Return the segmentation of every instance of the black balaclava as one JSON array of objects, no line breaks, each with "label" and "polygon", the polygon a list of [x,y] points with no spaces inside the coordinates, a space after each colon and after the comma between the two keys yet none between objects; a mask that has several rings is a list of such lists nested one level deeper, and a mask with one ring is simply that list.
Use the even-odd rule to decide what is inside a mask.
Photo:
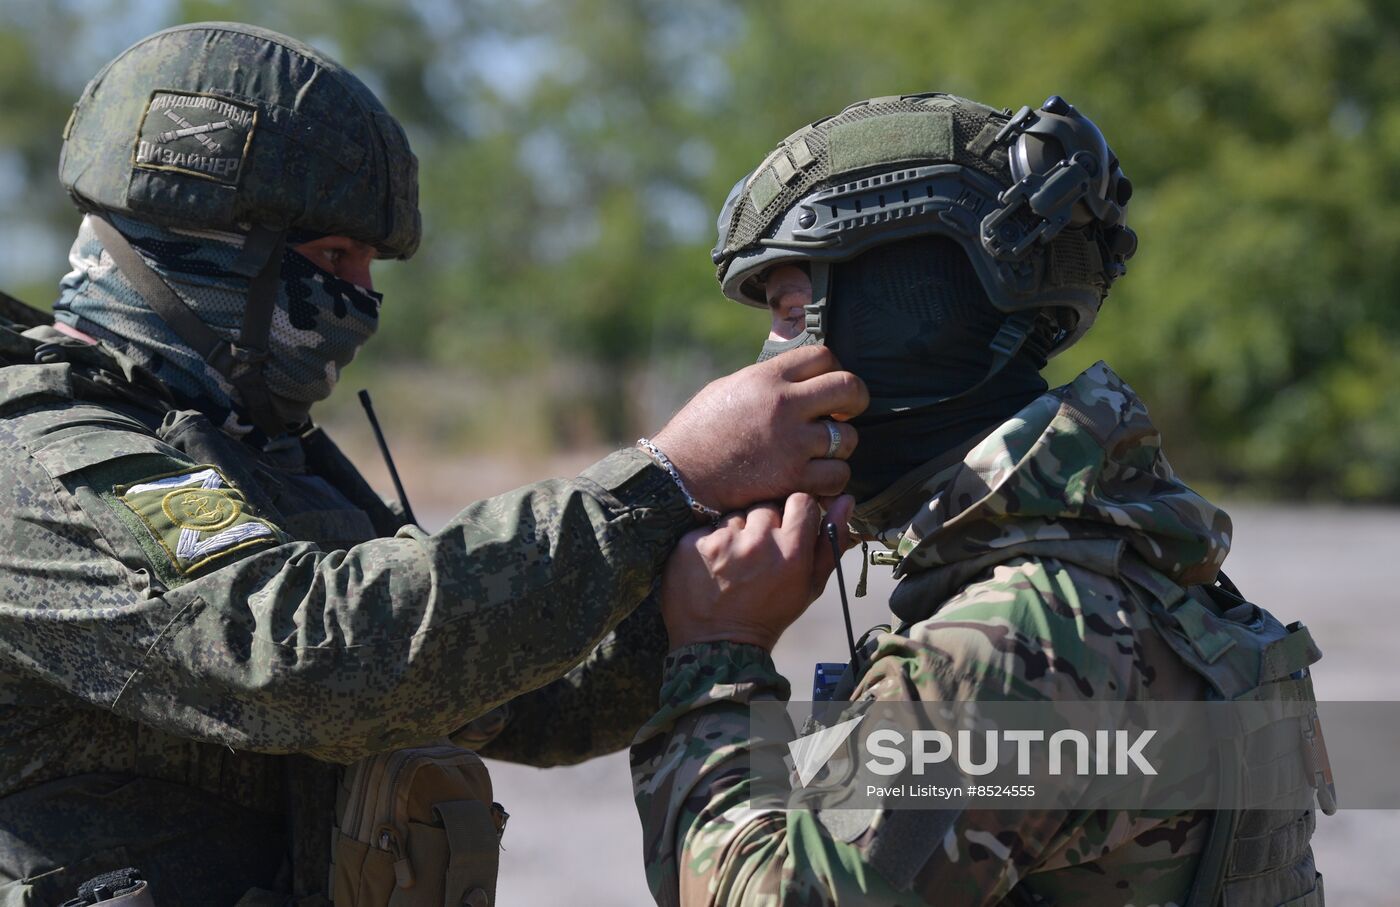
[{"label": "black balaclava", "polygon": [[[967,255],[955,241],[944,237],[920,236],[879,246],[849,261],[832,265],[826,341],[845,368],[863,378],[872,398],[949,397],[973,387],[990,370],[992,355],[989,345],[1006,316],[994,309]],[[957,447],[967,445],[1015,413],[1048,388],[1039,372],[1046,361],[1034,336],[1007,366],[971,393],[932,408],[902,416],[855,419],[860,441],[850,460],[852,478],[847,490],[859,502],[868,500],[908,472]]]}]

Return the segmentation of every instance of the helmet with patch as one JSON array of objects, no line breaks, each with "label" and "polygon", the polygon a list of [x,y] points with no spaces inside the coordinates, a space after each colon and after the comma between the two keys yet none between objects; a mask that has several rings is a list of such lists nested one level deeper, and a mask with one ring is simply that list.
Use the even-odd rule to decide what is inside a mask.
[{"label": "helmet with patch", "polygon": [[956,241],[968,255],[992,305],[1006,317],[992,345],[994,374],[1035,333],[1047,358],[1069,347],[1091,326],[1108,291],[1136,249],[1136,236],[1123,222],[1132,187],[1097,126],[1061,98],[1053,95],[1039,109],[999,110],[948,94],[931,93],[867,99],[794,132],[732,190],[721,211],[713,257],[724,295],[741,303],[766,308],[761,278],[772,266],[787,262],[806,262],[812,270],[813,296],[802,335],[784,344],[773,344],[765,353],[823,340],[831,267],[880,244],[922,235],[940,235]]},{"label": "helmet with patch", "polygon": [[342,235],[370,244],[384,257],[409,258],[421,237],[416,162],[401,126],[358,78],[311,47],[272,31],[237,23],[199,23],[171,28],[142,39],[113,60],[90,81],[75,106],[64,133],[59,178],[78,206],[86,211],[108,211],[168,227],[241,231],[249,227]]}]

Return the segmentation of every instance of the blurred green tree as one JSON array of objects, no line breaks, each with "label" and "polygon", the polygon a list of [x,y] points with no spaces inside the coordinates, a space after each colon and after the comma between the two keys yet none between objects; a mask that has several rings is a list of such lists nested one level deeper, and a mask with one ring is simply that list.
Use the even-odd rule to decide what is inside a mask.
[{"label": "blurred green tree", "polygon": [[[409,376],[415,386],[461,380],[479,387],[476,429],[509,421],[539,446],[617,440],[654,421],[705,378],[751,360],[764,326],[762,316],[721,300],[708,261],[715,211],[731,185],[787,133],[860,97],[938,89],[1013,108],[1061,93],[1103,126],[1137,188],[1130,215],[1143,245],[1089,337],[1052,368],[1063,379],[1100,357],[1109,359],[1148,400],[1168,439],[1168,453],[1188,477],[1256,494],[1400,500],[1400,313],[1392,300],[1400,281],[1400,7],[1380,0],[1185,0],[1170,4],[1065,3],[789,0],[690,4],[643,0],[346,0],[334,5],[245,0],[72,0],[17,9],[0,38],[0,194],[7,249],[0,253],[0,280],[30,300],[46,302],[63,267],[62,249],[76,220],[52,177],[65,110],[87,76],[128,42],[161,25],[204,19],[248,20],[300,36],[360,72],[404,121],[421,160],[426,240],[416,261],[377,272],[388,297],[382,335],[354,368]],[[431,393],[413,399],[440,433],[451,420],[433,419]]]}]

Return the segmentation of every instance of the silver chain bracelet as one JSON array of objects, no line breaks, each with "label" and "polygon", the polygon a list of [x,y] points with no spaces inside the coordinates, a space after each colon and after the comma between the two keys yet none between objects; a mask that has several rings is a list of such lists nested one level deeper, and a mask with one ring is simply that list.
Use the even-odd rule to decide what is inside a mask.
[{"label": "silver chain bracelet", "polygon": [[647,437],[637,439],[636,446],[641,449],[659,466],[666,471],[680,491],[691,510],[698,516],[710,523],[717,523],[722,515],[720,511],[702,504],[693,497],[671,460]]}]

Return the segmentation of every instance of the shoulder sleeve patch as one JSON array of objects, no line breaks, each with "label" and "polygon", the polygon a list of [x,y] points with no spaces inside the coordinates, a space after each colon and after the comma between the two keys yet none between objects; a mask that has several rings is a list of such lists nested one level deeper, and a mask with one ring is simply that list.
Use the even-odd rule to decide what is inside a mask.
[{"label": "shoulder sleeve patch", "polygon": [[146,546],[167,583],[174,585],[191,578],[194,574],[241,556],[253,548],[280,544],[286,539],[279,528],[252,513],[243,494],[229,482],[217,467],[195,466],[173,473],[160,475],[112,488],[113,504],[129,513],[152,544]]}]

